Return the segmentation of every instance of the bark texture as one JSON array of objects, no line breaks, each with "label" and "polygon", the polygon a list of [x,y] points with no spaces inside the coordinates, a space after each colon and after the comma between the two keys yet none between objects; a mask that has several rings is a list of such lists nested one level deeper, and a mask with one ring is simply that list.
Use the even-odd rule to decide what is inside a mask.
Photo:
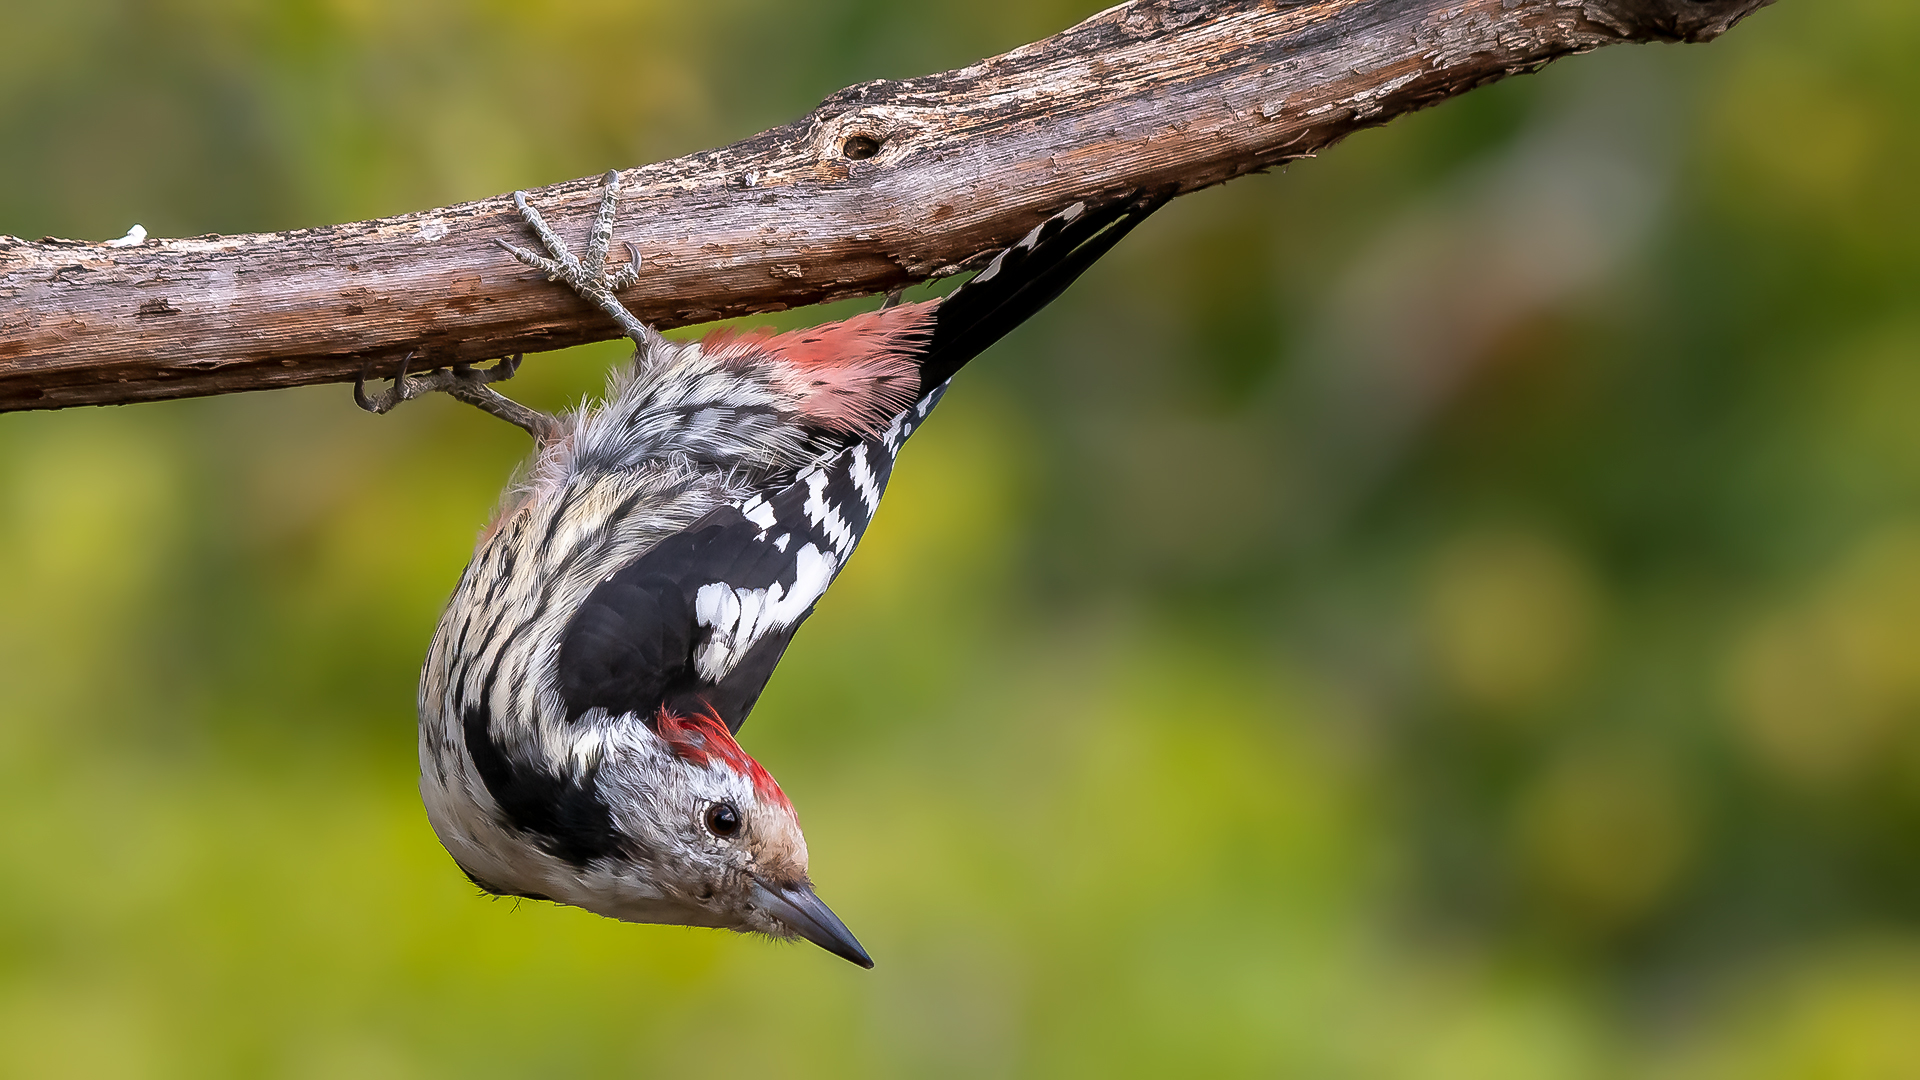
[{"label": "bark texture", "polygon": [[[626,170],[615,248],[635,241],[646,269],[622,298],[642,319],[662,328],[882,291],[951,271],[974,253],[1012,241],[1053,210],[1079,199],[1098,203],[1137,188],[1191,191],[1314,153],[1352,132],[1563,56],[1621,42],[1708,41],[1771,0],[1133,0],[1049,38],[951,73],[847,87],[802,119],[726,147]],[[405,353],[418,350],[412,370],[617,337],[611,321],[519,265],[492,241],[530,239],[506,195],[392,218],[276,233],[151,240],[136,246],[0,237],[0,411],[131,402],[351,380],[365,367],[389,375]],[[598,193],[596,176],[528,192],[562,236],[582,238]]]}]

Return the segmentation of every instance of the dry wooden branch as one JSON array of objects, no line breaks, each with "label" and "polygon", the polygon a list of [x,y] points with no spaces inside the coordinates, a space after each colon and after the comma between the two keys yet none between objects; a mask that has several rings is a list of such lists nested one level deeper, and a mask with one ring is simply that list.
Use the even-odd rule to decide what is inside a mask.
[{"label": "dry wooden branch", "polygon": [[[623,298],[643,320],[667,327],[887,290],[949,270],[973,253],[1011,241],[1056,207],[1145,187],[1190,191],[1316,152],[1351,132],[1557,58],[1618,42],[1710,40],[1770,0],[1134,0],[1045,40],[956,71],[906,81],[863,83],[835,94],[804,119],[733,145],[627,171],[620,237],[638,243],[647,270]],[[509,198],[499,197],[387,219],[278,233],[149,241],[134,247],[0,237],[0,411],[130,402],[351,380],[367,365],[387,373],[412,349],[417,368],[616,337],[610,321],[506,257],[492,241],[523,234]],[[594,203],[597,177],[542,188],[531,196],[565,236],[580,233]]]}]

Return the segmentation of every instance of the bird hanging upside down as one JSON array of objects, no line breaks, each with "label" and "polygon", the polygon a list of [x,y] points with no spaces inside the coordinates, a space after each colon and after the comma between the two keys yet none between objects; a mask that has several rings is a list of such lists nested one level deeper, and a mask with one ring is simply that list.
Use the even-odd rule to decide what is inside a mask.
[{"label": "bird hanging upside down", "polygon": [[717,332],[698,342],[673,343],[637,320],[614,295],[638,279],[639,253],[618,273],[605,272],[620,182],[609,171],[583,257],[575,258],[519,192],[514,199],[548,254],[501,246],[609,313],[638,347],[633,363],[612,373],[605,401],[556,418],[514,403],[484,384],[512,374],[513,362],[398,377],[390,393],[371,399],[356,386],[361,405],[377,413],[424,392],[442,390],[529,429],[539,444],[531,469],[486,530],[439,623],[423,669],[418,705],[422,796],[435,832],[467,876],[488,893],[551,900],[627,921],[707,926],[805,939],[866,968],[870,957],[812,889],[805,840],[787,795],[734,739],[796,630],[849,558],[876,510],[901,445],[928,415],[959,368],[1047,304],[1165,199],[1134,197],[1095,211],[1079,203],[1051,217],[946,298],[893,306],[789,334]]}]

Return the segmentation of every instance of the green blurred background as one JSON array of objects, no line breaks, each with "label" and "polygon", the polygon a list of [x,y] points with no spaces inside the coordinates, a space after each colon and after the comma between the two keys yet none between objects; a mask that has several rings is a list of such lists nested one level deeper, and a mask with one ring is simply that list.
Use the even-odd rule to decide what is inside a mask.
[{"label": "green blurred background", "polygon": [[[1320,159],[1178,200],[1059,303],[977,364],[908,452],[875,532],[794,647],[743,736],[802,808],[821,890],[879,959],[869,974],[812,949],[480,898],[439,849],[415,800],[414,679],[432,627],[525,436],[446,399],[371,418],[340,387],[0,419],[0,1074],[39,1077],[687,1075],[1920,1078],[1920,6],[1909,0],[1784,0],[1709,47],[1610,48],[1358,135]],[[285,229],[411,211],[705,149],[797,116],[843,84],[952,68],[1071,25],[1098,2],[772,3],[139,0],[0,4],[0,233],[108,239],[137,221],[159,236]],[[512,389],[547,408],[591,394],[626,350],[614,343],[533,359]]]}]

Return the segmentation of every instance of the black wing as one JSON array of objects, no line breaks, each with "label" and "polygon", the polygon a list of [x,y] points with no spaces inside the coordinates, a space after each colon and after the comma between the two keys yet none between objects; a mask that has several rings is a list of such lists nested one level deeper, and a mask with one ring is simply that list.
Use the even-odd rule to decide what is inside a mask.
[{"label": "black wing", "polygon": [[942,396],[938,387],[877,435],[866,437],[827,459],[801,470],[793,482],[771,495],[719,508],[659,543],[596,587],[565,629],[557,659],[559,688],[570,720],[594,708],[651,718],[662,705],[679,715],[712,709],[736,732],[750,712],[795,631],[850,556],[876,511],[900,446]]},{"label": "black wing", "polygon": [[[725,701],[742,720],[758,691],[744,699],[719,693],[720,685],[702,686],[692,663],[698,628],[694,614],[700,589],[713,581],[750,583],[763,588],[776,582],[785,559],[769,545],[755,541],[760,528],[745,519],[736,507],[722,507],[684,531],[671,536],[595,588],[567,628],[558,657],[559,688],[571,719],[597,706],[613,714],[636,712],[649,719],[660,705],[685,708],[688,697],[704,690]],[[707,704],[721,710],[722,701],[709,699]]]}]

